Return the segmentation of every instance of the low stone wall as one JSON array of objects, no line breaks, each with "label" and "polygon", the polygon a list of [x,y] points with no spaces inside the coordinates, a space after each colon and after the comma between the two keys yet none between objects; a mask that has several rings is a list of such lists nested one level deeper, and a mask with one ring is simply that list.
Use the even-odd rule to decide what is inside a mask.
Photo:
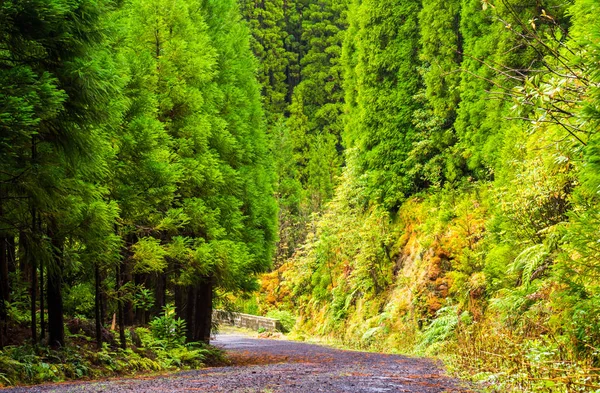
[{"label": "low stone wall", "polygon": [[266,331],[272,332],[281,331],[282,327],[280,321],[276,319],[269,318],[245,314],[228,312],[221,310],[213,310],[213,320],[220,324],[246,328],[257,331],[262,328]]}]

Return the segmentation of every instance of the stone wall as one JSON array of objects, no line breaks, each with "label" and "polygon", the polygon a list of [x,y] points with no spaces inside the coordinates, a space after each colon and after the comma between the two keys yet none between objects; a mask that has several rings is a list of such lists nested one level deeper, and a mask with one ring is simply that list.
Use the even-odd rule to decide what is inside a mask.
[{"label": "stone wall", "polygon": [[221,310],[213,310],[213,320],[219,324],[246,328],[257,331],[262,328],[266,331],[272,332],[281,331],[282,327],[280,321],[276,319],[269,318],[245,314],[228,312]]}]

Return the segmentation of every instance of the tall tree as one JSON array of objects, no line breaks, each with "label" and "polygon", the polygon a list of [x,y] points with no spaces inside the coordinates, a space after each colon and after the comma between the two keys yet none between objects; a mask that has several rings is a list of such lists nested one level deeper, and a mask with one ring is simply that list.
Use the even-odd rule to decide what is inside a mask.
[{"label": "tall tree", "polygon": [[188,341],[209,341],[213,298],[216,290],[246,290],[254,287],[253,274],[269,266],[274,235],[273,227],[272,169],[267,156],[265,125],[260,104],[260,91],[254,75],[255,64],[251,55],[248,31],[240,21],[239,9],[234,1],[219,2],[201,1],[183,4],[157,0],[153,2],[133,1],[126,3],[124,17],[133,28],[126,28],[131,37],[127,43],[132,75],[132,103],[131,132],[140,133],[138,144],[152,142],[145,151],[149,155],[141,157],[138,146],[132,146],[124,159],[147,162],[143,177],[124,166],[123,191],[123,206],[128,206],[127,195],[133,190],[148,191],[143,184],[151,184],[155,201],[150,210],[130,204],[132,215],[124,267],[139,275],[150,273],[169,278],[167,284],[174,292],[178,315],[187,321]]},{"label": "tall tree", "polygon": [[241,12],[249,24],[252,35],[251,43],[252,51],[259,61],[258,79],[262,87],[262,94],[265,109],[269,122],[273,122],[284,114],[289,100],[289,93],[290,69],[295,57],[290,49],[290,41],[295,41],[288,33],[286,23],[286,11],[289,11],[290,4],[295,3],[282,0],[240,0]]},{"label": "tall tree", "polygon": [[[118,96],[119,79],[111,70],[111,62],[102,45],[104,35],[102,18],[109,7],[105,2],[85,1],[66,2],[57,0],[50,2],[29,2],[13,1],[3,4],[4,39],[10,72],[16,79],[6,84],[9,96],[18,92],[14,90],[18,85],[20,100],[8,100],[15,105],[8,111],[15,115],[10,116],[4,143],[9,153],[3,156],[3,165],[10,166],[8,182],[13,182],[11,200],[17,203],[13,210],[21,220],[17,221],[10,220],[10,229],[19,231],[19,245],[26,256],[31,273],[32,333],[35,339],[35,321],[36,269],[39,261],[43,260],[47,269],[48,323],[49,341],[52,346],[64,346],[62,298],[61,294],[63,261],[67,234],[80,227],[83,216],[77,214],[102,198],[102,192],[95,187],[105,173],[103,169],[108,147],[106,137],[110,120],[118,116],[118,107],[113,99]],[[10,77],[5,71],[3,77]]]},{"label": "tall tree", "polygon": [[305,49],[300,64],[301,82],[295,87],[290,112],[289,125],[291,136],[295,143],[296,160],[301,169],[303,183],[308,193],[310,211],[318,211],[323,203],[331,198],[341,164],[341,144],[343,101],[341,56],[345,25],[345,2],[337,1],[322,1],[307,5],[303,12],[302,27],[302,43]]},{"label": "tall tree", "polygon": [[373,199],[383,202],[389,209],[396,209],[404,198],[413,191],[413,185],[407,175],[408,169],[405,165],[405,160],[415,138],[415,130],[411,120],[415,105],[413,98],[420,86],[418,51],[419,43],[418,17],[420,2],[407,0],[401,2],[364,0],[360,4],[354,3],[355,10],[350,15],[356,20],[350,22],[355,32],[355,42],[351,44],[357,54],[345,56],[348,60],[356,63],[350,67],[352,74],[347,77],[356,84],[352,89],[356,91],[351,104],[352,112],[348,115],[354,119],[348,122],[346,140],[350,143],[347,147],[357,148],[358,164],[363,172]]}]

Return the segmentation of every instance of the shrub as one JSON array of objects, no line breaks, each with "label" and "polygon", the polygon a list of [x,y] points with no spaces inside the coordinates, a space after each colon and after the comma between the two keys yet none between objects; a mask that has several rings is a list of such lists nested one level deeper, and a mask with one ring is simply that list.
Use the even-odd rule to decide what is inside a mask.
[{"label": "shrub", "polygon": [[186,326],[185,321],[175,316],[175,310],[173,306],[168,305],[163,308],[163,314],[150,322],[150,329],[154,337],[157,341],[154,343],[162,346],[166,349],[173,348],[179,346],[183,346],[185,342],[186,330]]},{"label": "shrub", "polygon": [[272,310],[267,313],[267,317],[279,320],[281,324],[283,333],[287,333],[291,331],[294,327],[296,322],[296,317],[288,311]]}]

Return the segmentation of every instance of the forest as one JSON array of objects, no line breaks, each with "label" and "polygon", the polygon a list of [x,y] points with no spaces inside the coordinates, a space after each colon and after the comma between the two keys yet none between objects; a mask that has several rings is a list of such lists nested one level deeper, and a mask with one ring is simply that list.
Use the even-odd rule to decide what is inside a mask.
[{"label": "forest", "polygon": [[350,348],[442,358],[451,373],[504,392],[600,392],[600,82],[600,2],[587,0],[5,0],[0,3],[0,384],[31,383],[136,371],[197,367],[223,356],[209,346],[214,308],[285,318],[297,340],[317,337]]}]

